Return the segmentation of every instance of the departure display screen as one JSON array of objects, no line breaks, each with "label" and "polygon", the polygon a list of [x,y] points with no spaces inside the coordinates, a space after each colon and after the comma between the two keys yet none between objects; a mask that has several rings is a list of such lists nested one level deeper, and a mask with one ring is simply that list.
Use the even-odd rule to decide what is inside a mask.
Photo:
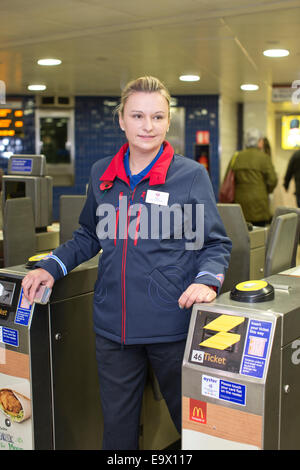
[{"label": "departure display screen", "polygon": [[0,107],[0,137],[14,137],[12,136],[24,137],[24,131],[23,110],[19,109],[5,108]]}]

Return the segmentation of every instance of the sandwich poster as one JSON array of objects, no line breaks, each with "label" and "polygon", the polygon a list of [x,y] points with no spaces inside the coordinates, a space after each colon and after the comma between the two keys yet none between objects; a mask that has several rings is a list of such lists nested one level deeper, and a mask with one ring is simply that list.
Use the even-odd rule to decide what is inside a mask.
[{"label": "sandwich poster", "polygon": [[5,350],[1,348],[0,363],[0,450],[31,450],[33,446],[32,406],[31,402],[30,383],[26,369],[26,366],[20,370],[20,356],[27,356],[14,352]]}]

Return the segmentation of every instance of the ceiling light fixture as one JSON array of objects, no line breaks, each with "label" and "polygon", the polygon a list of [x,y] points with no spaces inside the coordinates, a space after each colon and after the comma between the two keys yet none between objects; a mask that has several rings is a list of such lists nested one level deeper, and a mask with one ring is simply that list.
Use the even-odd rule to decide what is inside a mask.
[{"label": "ceiling light fixture", "polygon": [[186,81],[189,82],[198,81],[200,80],[200,76],[198,75],[182,75],[178,78],[182,81]]},{"label": "ceiling light fixture", "polygon": [[255,91],[259,89],[259,86],[255,84],[243,84],[239,87],[244,91]]},{"label": "ceiling light fixture", "polygon": [[265,56],[274,58],[275,57],[284,57],[289,55],[289,51],[285,49],[267,49],[269,50],[265,50],[263,53]]},{"label": "ceiling light fixture", "polygon": [[59,59],[49,58],[45,59],[40,59],[36,62],[40,65],[45,66],[52,66],[59,65],[63,62]]},{"label": "ceiling light fixture", "polygon": [[42,91],[46,90],[46,86],[41,84],[33,84],[31,85],[27,86],[28,90],[33,91]]}]

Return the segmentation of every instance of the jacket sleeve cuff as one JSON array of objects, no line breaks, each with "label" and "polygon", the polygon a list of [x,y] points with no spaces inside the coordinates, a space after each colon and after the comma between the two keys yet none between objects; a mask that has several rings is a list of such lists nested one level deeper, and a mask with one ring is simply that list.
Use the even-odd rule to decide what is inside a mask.
[{"label": "jacket sleeve cuff", "polygon": [[217,293],[218,291],[218,287],[213,285],[207,285],[210,287]]},{"label": "jacket sleeve cuff", "polygon": [[54,277],[55,281],[63,277],[68,273],[66,267],[62,261],[56,256],[52,254],[36,263],[35,268],[41,268],[46,270],[47,271]]},{"label": "jacket sleeve cuff", "polygon": [[218,295],[220,291],[224,280],[224,275],[222,274],[215,274],[204,271],[203,272],[199,272],[195,278],[194,283],[207,285],[215,289],[217,293]]}]

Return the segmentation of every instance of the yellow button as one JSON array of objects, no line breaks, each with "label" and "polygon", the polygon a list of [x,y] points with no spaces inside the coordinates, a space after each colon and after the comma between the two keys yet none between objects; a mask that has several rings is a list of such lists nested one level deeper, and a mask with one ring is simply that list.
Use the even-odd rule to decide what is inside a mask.
[{"label": "yellow button", "polygon": [[42,259],[48,255],[50,253],[44,253],[36,255],[35,255],[29,258],[28,261],[38,261]]},{"label": "yellow button", "polygon": [[268,284],[266,281],[262,280],[255,280],[251,281],[247,281],[240,283],[236,285],[236,289],[242,291],[254,291],[262,289],[268,285]]}]

